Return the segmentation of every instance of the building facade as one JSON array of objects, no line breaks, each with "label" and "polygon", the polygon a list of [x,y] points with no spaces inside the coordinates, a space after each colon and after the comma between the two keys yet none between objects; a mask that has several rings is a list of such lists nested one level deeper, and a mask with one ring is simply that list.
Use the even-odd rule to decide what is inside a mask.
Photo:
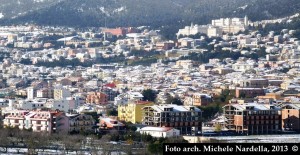
[{"label": "building facade", "polygon": [[82,132],[92,132],[93,130],[94,124],[95,126],[95,121],[91,115],[81,114],[74,114],[72,115],[67,115],[69,119],[70,126],[69,128],[69,132],[77,133]]},{"label": "building facade", "polygon": [[143,117],[142,108],[146,106],[151,106],[155,104],[153,102],[145,101],[136,101],[123,105],[118,105],[118,119],[124,121],[134,123],[141,123]]},{"label": "building facade", "polygon": [[286,104],[282,106],[282,129],[285,131],[293,131],[300,132],[300,104],[295,104],[289,103],[291,104]]},{"label": "building facade", "polygon": [[145,127],[143,128],[138,131],[142,134],[152,135],[150,136],[154,137],[165,137],[163,138],[170,137],[175,137],[180,135],[180,131],[177,129],[170,127]]},{"label": "building facade", "polygon": [[262,96],[266,94],[265,93],[264,89],[260,88],[236,88],[235,95],[238,98],[253,98],[258,96]]},{"label": "building facade", "polygon": [[234,131],[238,133],[248,134],[252,135],[263,134],[270,134],[279,133],[281,130],[281,109],[272,105],[259,104],[255,103],[246,103],[244,104],[230,104],[226,105],[223,107],[225,119],[225,125],[230,131]]},{"label": "building facade", "polygon": [[182,106],[169,104],[169,105],[163,104],[165,105],[159,105],[147,106],[143,108],[143,124],[150,126],[161,127],[173,127],[179,130],[181,134],[188,135],[186,134],[192,135],[196,135],[200,133],[201,131],[202,124],[201,120],[202,116],[202,112],[199,108],[192,106]]},{"label": "building facade", "polygon": [[4,117],[3,123],[4,127],[17,127],[20,129],[32,129],[33,132],[44,132],[53,133],[64,132],[68,132],[69,122],[68,118],[67,118],[63,112],[53,111],[52,112],[48,111],[32,111],[18,110],[14,110],[6,113]]},{"label": "building facade", "polygon": [[108,95],[105,94],[101,92],[89,92],[86,98],[86,102],[92,104],[101,104],[99,105],[103,104],[107,104],[108,102]]},{"label": "building facade", "polygon": [[210,103],[212,102],[212,97],[206,94],[194,93],[193,96],[193,106],[206,106]]}]

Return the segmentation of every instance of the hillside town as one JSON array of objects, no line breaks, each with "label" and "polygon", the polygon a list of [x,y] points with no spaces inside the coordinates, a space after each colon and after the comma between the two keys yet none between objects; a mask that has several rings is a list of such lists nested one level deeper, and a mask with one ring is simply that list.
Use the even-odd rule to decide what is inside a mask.
[{"label": "hillside town", "polygon": [[300,51],[300,39],[295,37],[296,30],[282,29],[280,33],[272,31],[262,34],[255,30],[256,25],[249,20],[247,16],[243,18],[223,18],[214,20],[208,25],[200,25],[192,24],[177,31],[177,40],[165,40],[158,30],[153,30],[146,26],[138,27],[103,28],[92,28],[84,30],[78,30],[74,28],[29,25],[17,26],[0,26],[0,88],[1,128],[15,128],[34,132],[54,134],[58,133],[81,134],[105,134],[111,132],[125,132],[134,126],[136,132],[158,138],[182,137],[190,142],[192,137],[199,137],[212,134],[223,135],[242,135],[246,136],[255,135],[298,134],[300,130]]}]

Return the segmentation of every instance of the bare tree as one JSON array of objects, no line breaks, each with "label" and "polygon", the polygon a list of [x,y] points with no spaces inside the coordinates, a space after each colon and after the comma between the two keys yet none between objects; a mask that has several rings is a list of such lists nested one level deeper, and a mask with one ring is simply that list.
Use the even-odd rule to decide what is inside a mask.
[{"label": "bare tree", "polygon": [[70,137],[71,141],[75,144],[72,146],[74,146],[73,150],[75,150],[76,154],[81,154],[81,151],[86,148],[84,148],[85,146],[85,137],[84,137],[81,135],[74,135]]},{"label": "bare tree", "polygon": [[102,143],[102,153],[100,154],[107,155],[111,155],[112,152],[114,147],[113,144],[109,143],[105,142],[107,143],[103,142],[105,143]]},{"label": "bare tree", "polygon": [[102,144],[101,144],[96,136],[90,136],[92,137],[88,137],[87,144],[91,150],[91,154],[94,155],[99,155],[102,153],[98,152],[101,150],[102,146]]},{"label": "bare tree", "polygon": [[62,144],[63,135],[65,134],[59,133],[53,133],[53,135],[52,133],[50,137],[49,140],[50,138],[49,142],[51,146],[55,148],[56,151],[56,153]]},{"label": "bare tree", "polygon": [[38,138],[39,146],[40,146],[39,149],[43,149],[42,150],[44,153],[45,149],[51,145],[50,138],[49,134],[45,132],[41,132],[40,134],[39,132],[39,140]]},{"label": "bare tree", "polygon": [[11,140],[9,136],[8,137],[9,133],[7,129],[2,129],[0,132],[0,138],[1,136],[0,145],[0,152],[2,152],[7,153],[8,149],[9,146],[11,142],[10,140]]},{"label": "bare tree", "polygon": [[26,137],[25,142],[28,150],[28,154],[32,154],[33,155],[38,153],[38,151],[37,151],[40,147],[40,145],[38,139],[40,138],[39,134],[35,133],[29,133],[27,134],[30,136]]}]

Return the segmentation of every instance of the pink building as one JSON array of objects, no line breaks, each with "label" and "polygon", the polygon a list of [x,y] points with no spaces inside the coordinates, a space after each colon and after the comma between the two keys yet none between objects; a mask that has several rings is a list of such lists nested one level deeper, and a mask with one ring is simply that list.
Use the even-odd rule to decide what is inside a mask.
[{"label": "pink building", "polygon": [[101,92],[89,92],[86,98],[86,102],[92,104],[101,104],[99,105],[107,104],[108,102],[108,95],[105,94]]},{"label": "pink building", "polygon": [[35,132],[46,132],[50,133],[63,132],[68,132],[69,124],[69,119],[65,115],[63,112],[53,111],[31,111],[17,110],[13,110],[5,113],[3,123],[4,127],[17,127],[20,129],[31,129]]}]

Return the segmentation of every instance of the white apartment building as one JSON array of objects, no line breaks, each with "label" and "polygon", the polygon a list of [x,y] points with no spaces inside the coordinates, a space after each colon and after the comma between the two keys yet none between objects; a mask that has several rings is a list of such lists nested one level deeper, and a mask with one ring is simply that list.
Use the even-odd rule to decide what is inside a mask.
[{"label": "white apartment building", "polygon": [[198,33],[202,33],[207,34],[208,26],[206,25],[194,25],[192,22],[191,26],[186,26],[185,28],[181,29],[180,28],[177,34],[177,38],[180,35],[186,36],[190,35],[194,35]]},{"label": "white apartment building", "polygon": [[66,112],[70,112],[69,111],[74,109],[77,108],[75,104],[75,100],[71,99],[73,98],[67,98],[69,99],[53,100],[48,100],[45,106],[47,108],[54,110],[58,110]]},{"label": "white apartment building", "polygon": [[243,18],[222,18],[214,20],[212,20],[212,26],[214,26],[221,27],[225,33],[238,33],[240,31],[244,31],[248,28],[249,22],[250,24],[248,17],[246,16]]},{"label": "white apartment building", "polygon": [[21,100],[18,102],[18,106],[16,106],[20,109],[28,110],[39,109],[44,108],[47,101],[47,99],[45,98],[34,98],[36,99],[28,100],[29,99],[25,100]]}]

